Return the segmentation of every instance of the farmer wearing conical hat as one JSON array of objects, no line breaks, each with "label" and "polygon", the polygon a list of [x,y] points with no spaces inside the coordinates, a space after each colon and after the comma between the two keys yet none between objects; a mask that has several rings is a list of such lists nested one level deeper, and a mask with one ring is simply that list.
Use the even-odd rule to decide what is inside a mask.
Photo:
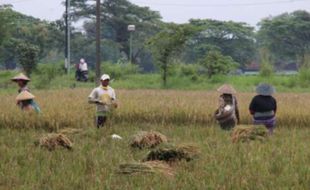
[{"label": "farmer wearing conical hat", "polygon": [[29,91],[29,87],[28,89],[27,84],[30,80],[27,76],[22,73],[19,74],[11,79],[13,81],[17,83],[19,87],[18,93],[19,91],[19,93],[23,91]]},{"label": "farmer wearing conical hat", "polygon": [[262,124],[266,126],[269,131],[269,134],[273,134],[273,131],[275,127],[276,118],[277,104],[276,100],[272,95],[275,91],[274,87],[270,85],[265,83],[262,83],[257,86],[256,91],[257,95],[253,98],[249,106],[249,109],[252,116],[253,116],[253,120],[254,124]]},{"label": "farmer wearing conical hat", "polygon": [[31,111],[33,110],[37,112],[38,113],[40,113],[40,108],[38,106],[34,101],[35,96],[29,92],[25,90],[24,89],[16,98],[16,102],[17,100],[18,104],[23,111]]},{"label": "farmer wearing conical hat", "polygon": [[103,74],[100,79],[101,83],[101,84],[98,88],[93,89],[88,98],[89,103],[92,103],[97,105],[96,119],[96,125],[98,128],[103,127],[106,121],[108,116],[112,109],[117,107],[116,97],[115,92],[113,88],[109,86],[110,79],[109,75],[105,74]]},{"label": "farmer wearing conical hat", "polygon": [[222,129],[224,129],[228,130],[232,128],[237,124],[240,122],[239,112],[237,100],[235,96],[236,92],[236,91],[231,85],[225,84],[223,85],[216,90],[221,93],[220,97],[219,98],[219,107],[216,111],[215,113],[215,117],[219,123]]}]

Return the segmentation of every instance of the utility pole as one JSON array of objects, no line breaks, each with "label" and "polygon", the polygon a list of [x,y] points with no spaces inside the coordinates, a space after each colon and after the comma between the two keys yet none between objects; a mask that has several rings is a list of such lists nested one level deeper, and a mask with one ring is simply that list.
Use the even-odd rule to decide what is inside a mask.
[{"label": "utility pole", "polygon": [[95,80],[96,84],[99,82],[101,72],[100,71],[101,54],[100,45],[100,37],[101,39],[100,30],[101,21],[100,14],[100,0],[96,0],[96,82]]},{"label": "utility pole", "polygon": [[66,4],[65,19],[66,28],[65,31],[66,35],[65,33],[65,67],[67,71],[67,74],[71,73],[70,72],[70,10],[70,0],[66,0]]}]

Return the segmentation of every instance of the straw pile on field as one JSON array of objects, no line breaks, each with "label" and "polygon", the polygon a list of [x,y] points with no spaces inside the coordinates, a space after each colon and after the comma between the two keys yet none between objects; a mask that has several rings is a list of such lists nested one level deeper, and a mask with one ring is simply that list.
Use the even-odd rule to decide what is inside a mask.
[{"label": "straw pile on field", "polygon": [[242,125],[244,126],[238,126],[234,128],[231,135],[233,144],[234,143],[241,142],[248,142],[252,140],[257,140],[264,141],[268,135],[268,132],[265,126],[248,126]]},{"label": "straw pile on field", "polygon": [[71,149],[73,144],[64,134],[60,134],[52,133],[53,134],[49,134],[41,138],[40,138],[38,142],[35,142],[35,144],[41,146],[39,147],[44,147],[51,151],[56,149],[57,146],[61,146],[70,150]]},{"label": "straw pile on field", "polygon": [[162,174],[166,176],[172,177],[174,176],[174,172],[173,168],[166,163],[161,161],[147,161],[149,162],[135,163],[121,164],[119,167],[118,173],[125,174],[137,174],[154,173],[158,173]]},{"label": "straw pile on field", "polygon": [[194,145],[180,145],[176,146],[170,145],[170,147],[165,147],[159,148],[155,150],[150,151],[147,156],[144,160],[145,161],[159,160],[169,162],[173,162],[181,160],[191,161],[199,156],[200,152],[198,147]]},{"label": "straw pile on field", "polygon": [[166,143],[168,141],[166,136],[158,132],[154,131],[147,132],[145,131],[141,131],[134,135],[130,143],[130,146],[136,148],[141,148],[139,149],[146,148],[153,148],[162,143]]}]

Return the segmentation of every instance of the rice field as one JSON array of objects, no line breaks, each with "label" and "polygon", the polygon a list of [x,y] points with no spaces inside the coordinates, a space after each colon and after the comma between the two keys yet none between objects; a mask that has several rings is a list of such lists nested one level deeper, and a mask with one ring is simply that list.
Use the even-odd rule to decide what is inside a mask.
[{"label": "rice field", "polygon": [[[257,141],[246,143],[232,143],[230,133],[219,128],[213,118],[213,114],[217,106],[218,95],[216,92],[164,90],[116,90],[120,106],[113,114],[106,128],[97,130],[94,126],[94,119],[95,107],[87,103],[87,97],[91,89],[70,89],[66,90],[33,91],[42,110],[42,115],[21,113],[15,104],[15,94],[1,94],[2,105],[0,115],[0,189],[310,189],[310,129],[309,94],[301,94],[279,93],[275,95],[278,102],[277,125],[275,135],[263,142]],[[123,164],[142,161],[147,156],[149,149],[139,150],[130,148],[130,141],[133,135],[140,131],[151,131],[157,131],[167,136],[169,143],[178,144],[190,143],[199,147],[200,153],[198,158],[189,162],[183,161],[178,162],[173,165],[174,177],[169,177],[156,173],[128,175],[118,173],[119,166]],[[50,132],[56,132],[69,128],[77,128],[81,130],[66,136],[74,143],[71,151],[60,147],[53,151],[38,147],[33,143]],[[237,95],[242,124],[251,124],[251,118],[248,112],[248,105],[254,93],[241,93]],[[111,138],[112,133],[122,136],[123,140],[115,140]]]}]

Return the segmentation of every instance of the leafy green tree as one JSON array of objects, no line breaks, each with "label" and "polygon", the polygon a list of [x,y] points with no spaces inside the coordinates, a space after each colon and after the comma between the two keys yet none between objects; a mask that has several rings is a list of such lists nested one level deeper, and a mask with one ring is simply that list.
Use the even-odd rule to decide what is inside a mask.
[{"label": "leafy green tree", "polygon": [[264,19],[259,23],[260,28],[258,32],[258,41],[260,46],[268,48],[272,54],[273,54],[279,59],[299,59],[298,67],[302,66],[305,62],[305,56],[310,53],[310,16],[309,12],[303,11],[294,11],[296,12],[282,14],[278,16]]},{"label": "leafy green tree", "polygon": [[62,31],[57,27],[56,23],[51,23],[44,21],[28,16],[24,15],[13,10],[11,6],[1,6],[0,9],[0,59],[6,68],[10,69],[15,68],[16,64],[17,45],[21,42],[32,44],[39,48],[38,57],[36,58],[41,59],[47,56],[51,51],[58,52],[62,55],[63,43],[63,38]]},{"label": "leafy green tree", "polygon": [[39,49],[38,47],[32,44],[28,43],[19,43],[17,47],[17,51],[19,63],[23,68],[23,69],[29,77],[30,76],[33,70],[36,68],[37,64]]},{"label": "leafy green tree", "polygon": [[0,47],[4,41],[9,37],[10,31],[11,25],[12,27],[11,21],[12,17],[11,19],[12,13],[11,6],[7,5],[0,5]]},{"label": "leafy green tree", "polygon": [[227,56],[231,57],[243,67],[250,62],[255,59],[256,54],[255,39],[254,32],[254,28],[247,25],[248,24],[229,21],[219,21],[206,19],[202,20],[198,19],[192,19],[189,24],[201,30],[195,34],[187,44],[186,48],[185,55],[186,62],[194,63],[203,58],[210,51],[218,51]]},{"label": "leafy green tree", "polygon": [[207,72],[208,78],[210,78],[214,75],[221,74],[228,74],[230,71],[238,66],[238,63],[233,60],[230,56],[226,56],[222,55],[219,51],[210,51],[200,62],[201,65],[206,68]]},{"label": "leafy green tree", "polygon": [[14,50],[12,51],[13,46],[14,48],[11,38],[11,33],[13,26],[12,18],[13,20],[14,18],[14,13],[12,10],[10,5],[0,5],[0,63],[4,63],[3,67],[8,68],[6,64],[9,60],[14,60],[14,55],[12,59],[12,54],[14,54]]},{"label": "leafy green tree", "polygon": [[172,63],[171,58],[183,48],[187,40],[196,32],[194,28],[188,25],[184,25],[168,24],[162,31],[158,33],[149,40],[148,44],[152,52],[155,59],[155,63],[158,65],[161,70],[162,74],[163,85],[166,86],[167,82],[168,73],[169,67]]}]

